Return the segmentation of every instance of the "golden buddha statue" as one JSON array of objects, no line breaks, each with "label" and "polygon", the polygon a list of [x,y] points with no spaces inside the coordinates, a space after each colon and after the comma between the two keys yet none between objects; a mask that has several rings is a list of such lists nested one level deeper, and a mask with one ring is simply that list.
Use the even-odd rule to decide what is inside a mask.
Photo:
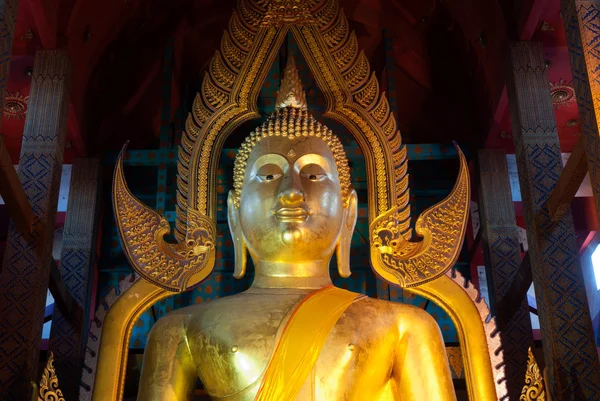
[{"label": "golden buddha statue", "polygon": [[[290,58],[280,89],[275,112],[243,142],[234,164],[234,187],[228,198],[228,220],[235,247],[235,277],[244,276],[247,252],[255,265],[255,280],[247,292],[171,312],[155,324],[146,347],[138,398],[142,400],[190,400],[198,377],[214,400],[290,401],[295,400],[455,400],[445,348],[436,322],[425,312],[410,306],[372,299],[332,286],[328,266],[335,251],[340,276],[350,276],[350,244],[358,208],[343,147],[335,135],[309,114],[297,72]],[[113,188],[115,215],[125,254],[140,279],[122,284],[119,297],[113,292],[107,297],[108,313],[102,307],[96,315],[103,327],[92,327],[98,354],[89,353],[85,364],[97,367],[82,379],[93,388],[92,401],[122,401],[131,329],[141,314],[156,302],[199,283],[211,274],[215,264],[216,223],[215,179],[219,156],[226,138],[245,121],[259,116],[255,103],[263,81],[285,38],[291,33],[325,97],[328,115],[345,126],[363,150],[367,175],[370,256],[372,268],[381,279],[433,301],[451,316],[458,333],[469,399],[480,401],[499,400],[506,394],[499,338],[488,310],[475,288],[451,270],[459,255],[467,225],[470,194],[467,162],[459,150],[460,169],[457,183],[447,198],[423,212],[415,222],[416,241],[411,227],[406,150],[389,104],[357,43],[336,0],[262,1],[239,0],[219,49],[213,57],[186,124],[179,151],[175,244],[163,239],[171,228],[165,218],[138,200],[126,186],[122,151],[116,167]]]},{"label": "golden buddha statue", "polygon": [[[234,187],[228,198],[228,219],[236,252],[236,276],[244,275],[246,247],[255,263],[255,278],[251,287],[243,293],[171,312],[154,325],[146,348],[138,397],[142,401],[191,400],[198,376],[213,400],[249,401],[255,399],[275,350],[282,346],[284,331],[294,329],[286,323],[308,294],[332,286],[329,274],[329,264],[335,250],[341,276],[349,276],[349,249],[357,215],[357,197],[350,184],[349,168],[342,145],[334,133],[309,115],[293,61],[286,68],[275,112],[244,142],[234,164]],[[331,330],[326,332],[326,340],[314,364],[299,387],[295,400],[454,400],[455,396],[441,333],[435,320],[426,312],[410,305],[397,304],[355,295]],[[288,356],[283,363],[295,365],[299,362]],[[320,326],[319,319],[315,315],[312,325]]]}]

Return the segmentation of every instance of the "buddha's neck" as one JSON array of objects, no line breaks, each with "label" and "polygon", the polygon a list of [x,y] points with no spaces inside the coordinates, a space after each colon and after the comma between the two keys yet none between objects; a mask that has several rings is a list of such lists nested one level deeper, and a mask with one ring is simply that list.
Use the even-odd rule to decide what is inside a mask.
[{"label": "buddha's neck", "polygon": [[329,272],[329,259],[316,261],[290,263],[284,262],[255,261],[255,277],[251,289],[255,290],[262,289],[318,289],[332,284]]}]

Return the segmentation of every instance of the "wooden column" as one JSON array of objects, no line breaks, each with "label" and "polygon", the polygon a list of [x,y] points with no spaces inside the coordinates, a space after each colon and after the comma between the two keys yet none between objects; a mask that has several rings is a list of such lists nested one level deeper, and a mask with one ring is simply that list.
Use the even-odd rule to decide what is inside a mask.
[{"label": "wooden column", "polygon": [[[18,0],[0,0],[0,105],[3,109],[7,84],[9,75],[12,50],[18,5]],[[2,123],[0,118],[0,128]]]},{"label": "wooden column", "polygon": [[4,144],[3,138],[0,134],[0,193],[6,205],[8,212],[18,231],[23,232],[28,232],[32,229],[33,221],[33,212],[12,162],[10,155]]},{"label": "wooden column", "polygon": [[532,273],[536,295],[548,381],[548,387],[554,401],[569,400],[600,400],[600,366],[594,340],[588,304],[579,260],[579,256],[570,207],[559,221],[551,221],[546,202],[562,171],[561,153],[548,83],[541,42],[519,42],[510,45],[507,73],[507,85],[521,191],[524,205]]},{"label": "wooden column", "polygon": [[32,206],[35,217],[31,234],[19,234],[12,223],[9,228],[0,281],[0,399],[4,401],[31,400],[31,382],[37,382],[37,373],[41,335],[47,290],[56,213],[66,131],[69,100],[70,68],[66,51],[58,50],[41,50],[36,53],[33,72],[29,104],[25,125],[18,173],[25,192]]},{"label": "wooden column", "polygon": [[600,215],[600,95],[600,0],[561,0],[563,20],[566,34],[571,66],[581,125],[582,136],[597,214]]},{"label": "wooden column", "polygon": [[[33,219],[30,205],[28,203],[5,145],[0,130],[0,192],[7,206],[10,215],[20,231],[30,231]],[[10,68],[12,49],[18,4],[18,0],[0,0],[0,110],[3,109]],[[3,120],[0,117],[0,129]]]},{"label": "wooden column", "polygon": [[[480,178],[479,209],[490,300],[494,306],[502,301],[518,272],[522,260],[520,246],[505,154],[503,150],[486,149],[478,151],[478,159]],[[510,399],[518,399],[522,388],[527,364],[528,348],[534,344],[527,300],[524,296],[516,313],[512,316],[503,315],[504,310],[497,310],[497,318],[501,325],[502,341],[506,366],[506,374]]]},{"label": "wooden column", "polygon": [[[66,287],[81,311],[89,311],[89,305],[95,258],[96,237],[99,207],[98,200],[100,181],[101,165],[98,159],[78,158],[73,164],[66,218],[63,233],[59,270]],[[49,348],[54,352],[55,360],[54,364],[65,399],[77,400],[82,370],[89,317],[85,312],[77,320],[55,306],[53,314]]]}]

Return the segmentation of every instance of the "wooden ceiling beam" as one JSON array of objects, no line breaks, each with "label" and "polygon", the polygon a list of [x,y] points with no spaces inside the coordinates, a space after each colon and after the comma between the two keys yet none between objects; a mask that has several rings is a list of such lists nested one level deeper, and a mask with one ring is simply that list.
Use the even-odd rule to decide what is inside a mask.
[{"label": "wooden ceiling beam", "polygon": [[583,139],[583,135],[581,135],[574,148],[556,184],[547,201],[547,205],[551,220],[555,222],[561,220],[572,201],[581,185],[588,171],[585,147]]},{"label": "wooden ceiling beam", "polygon": [[56,261],[52,258],[51,265],[51,270],[49,284],[49,288],[54,298],[56,306],[60,309],[64,318],[75,328],[79,329],[83,321],[83,310],[81,307],[73,297],[62,277]]},{"label": "wooden ceiling beam", "polygon": [[5,146],[3,137],[0,135],[0,193],[7,207],[9,215],[14,222],[18,231],[24,233],[32,230],[34,216],[32,208],[26,195],[22,187],[20,180],[14,167],[8,151]]}]

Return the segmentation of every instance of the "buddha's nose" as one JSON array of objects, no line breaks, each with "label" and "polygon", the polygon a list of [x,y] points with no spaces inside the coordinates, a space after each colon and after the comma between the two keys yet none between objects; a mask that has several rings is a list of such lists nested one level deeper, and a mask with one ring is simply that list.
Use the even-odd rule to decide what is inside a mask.
[{"label": "buddha's nose", "polygon": [[281,202],[284,207],[292,207],[297,205],[305,200],[304,193],[301,186],[300,177],[292,173],[285,177],[283,183],[283,188],[281,188],[280,196]]},{"label": "buddha's nose", "polygon": [[287,207],[292,207],[297,206],[304,201],[304,193],[299,189],[291,187],[281,192],[281,200],[282,206]]}]

